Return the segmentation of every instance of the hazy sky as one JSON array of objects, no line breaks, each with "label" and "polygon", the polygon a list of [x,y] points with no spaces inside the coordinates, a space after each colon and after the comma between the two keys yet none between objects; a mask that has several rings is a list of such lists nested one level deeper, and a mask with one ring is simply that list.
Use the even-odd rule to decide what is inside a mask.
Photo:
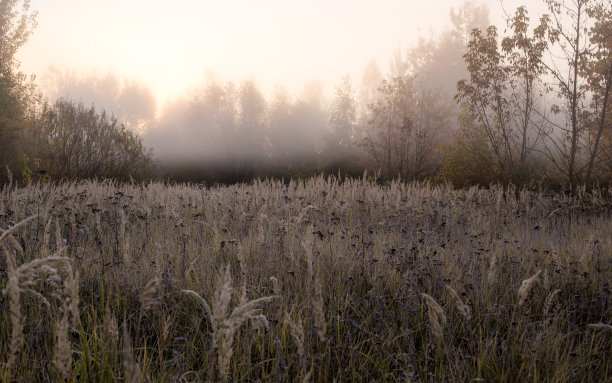
[{"label": "hazy sky", "polygon": [[[438,32],[448,25],[449,8],[461,6],[462,0],[245,0],[178,0],[170,1],[142,0],[31,0],[31,7],[38,12],[38,26],[27,45],[19,52],[23,71],[41,76],[51,67],[79,75],[104,74],[111,71],[144,83],[150,87],[161,104],[202,81],[209,70],[223,80],[238,82],[254,78],[264,92],[269,92],[275,84],[281,84],[294,91],[299,90],[308,80],[319,80],[333,87],[347,73],[357,81],[370,58],[375,58],[383,71],[387,70],[388,61],[394,49],[409,47],[419,35],[428,36],[430,29]],[[501,8],[498,1],[486,0],[491,10],[491,21],[501,20]],[[504,0],[506,9],[514,8],[520,1]],[[539,0],[522,2],[539,4]]]}]

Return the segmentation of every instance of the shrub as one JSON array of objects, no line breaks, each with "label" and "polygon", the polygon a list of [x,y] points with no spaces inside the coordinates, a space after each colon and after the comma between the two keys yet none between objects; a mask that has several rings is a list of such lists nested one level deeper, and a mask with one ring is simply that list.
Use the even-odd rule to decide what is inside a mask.
[{"label": "shrub", "polygon": [[87,108],[83,104],[65,99],[61,99],[51,106],[45,104],[40,115],[33,120],[30,131],[31,147],[34,152],[31,157],[39,158],[46,169],[38,169],[38,171],[44,171],[52,178],[80,179],[85,178],[114,178],[119,180],[144,179],[150,176],[152,168],[151,153],[145,149],[139,136],[135,133],[128,130],[112,116],[107,115],[105,111],[99,112],[93,107]]}]

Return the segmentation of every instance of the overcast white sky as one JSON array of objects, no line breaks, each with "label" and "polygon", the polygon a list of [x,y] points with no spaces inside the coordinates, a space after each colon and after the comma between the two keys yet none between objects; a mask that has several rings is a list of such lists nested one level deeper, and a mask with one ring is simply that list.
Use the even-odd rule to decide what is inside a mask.
[{"label": "overcast white sky", "polygon": [[[446,27],[450,8],[460,6],[463,0],[202,0],[158,1],[154,0],[31,0],[31,7],[38,12],[38,26],[30,40],[20,53],[23,71],[42,77],[50,67],[79,75],[104,74],[110,71],[143,82],[151,88],[161,104],[202,81],[209,69],[222,79],[237,82],[254,78],[264,92],[269,92],[275,84],[281,84],[296,92],[309,80],[318,80],[333,87],[346,73],[358,81],[366,64],[373,56],[384,71],[394,49],[408,47],[420,36],[427,36],[430,30],[439,31]],[[504,5],[509,11],[521,3],[535,9],[541,8],[541,0],[504,0]],[[502,9],[498,0],[484,0],[490,7],[492,21],[498,23],[502,20]]]}]

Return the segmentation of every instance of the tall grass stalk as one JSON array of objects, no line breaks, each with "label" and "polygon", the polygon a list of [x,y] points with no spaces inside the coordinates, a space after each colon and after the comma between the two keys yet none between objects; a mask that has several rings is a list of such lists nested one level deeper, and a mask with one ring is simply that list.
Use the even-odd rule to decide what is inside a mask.
[{"label": "tall grass stalk", "polygon": [[0,192],[0,290],[0,381],[20,381],[282,381],[567,381],[604,382],[612,380],[610,281],[612,277],[612,188],[570,197],[548,191],[507,193],[499,186],[455,190],[448,185],[429,183],[380,182],[373,176],[355,180],[333,176],[299,180],[257,180],[251,184],[209,187],[185,184],[119,184],[109,180],[3,187]]}]

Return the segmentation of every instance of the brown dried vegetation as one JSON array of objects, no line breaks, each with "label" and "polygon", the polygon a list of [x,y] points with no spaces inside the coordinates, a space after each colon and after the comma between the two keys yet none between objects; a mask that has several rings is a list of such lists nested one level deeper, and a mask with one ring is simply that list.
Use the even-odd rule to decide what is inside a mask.
[{"label": "brown dried vegetation", "polygon": [[368,180],[341,180],[319,178],[301,182],[258,181],[250,185],[208,188],[191,185],[135,184],[119,186],[111,182],[86,182],[1,189],[0,194],[0,287],[5,292],[0,301],[0,379],[30,381],[232,381],[437,381],[609,381],[612,377],[612,286],[612,190],[602,190],[589,194],[579,189],[575,197],[532,192],[503,193],[501,188],[454,190],[449,186],[395,183],[382,186]]}]

